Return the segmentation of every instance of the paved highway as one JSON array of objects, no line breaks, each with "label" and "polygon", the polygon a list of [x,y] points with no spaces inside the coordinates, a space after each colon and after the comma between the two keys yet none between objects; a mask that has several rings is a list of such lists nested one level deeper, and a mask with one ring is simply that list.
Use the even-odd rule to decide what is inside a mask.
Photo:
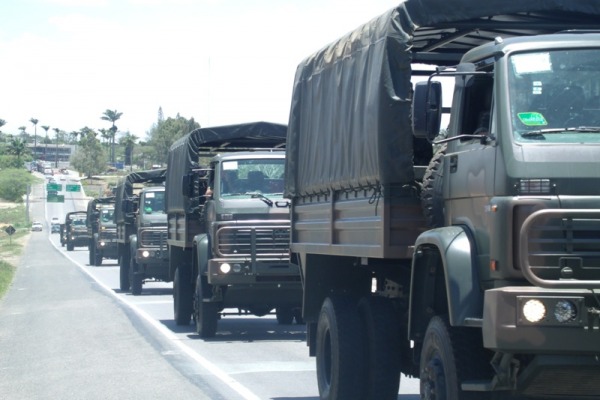
[{"label": "paved highway", "polygon": [[[146,283],[140,297],[119,291],[119,274],[116,260],[104,260],[102,266],[89,266],[87,248],[77,247],[71,252],[60,246],[59,234],[50,234],[49,222],[43,232],[33,232],[13,286],[0,306],[0,389],[0,393],[14,394],[8,398],[47,398],[46,391],[57,398],[157,398],[309,400],[318,399],[314,358],[309,358],[305,340],[306,328],[302,325],[278,325],[273,315],[263,317],[228,315],[221,319],[216,337],[204,341],[196,335],[192,325],[181,327],[173,323],[172,283],[156,282]],[[86,209],[88,200],[82,192],[64,192],[65,183],[75,183],[67,176],[59,176],[56,181],[63,184],[64,203],[44,203],[44,186],[35,187],[32,197],[32,218],[47,222],[54,216],[63,220],[67,212]],[[398,400],[418,400],[418,380],[403,377]]]}]

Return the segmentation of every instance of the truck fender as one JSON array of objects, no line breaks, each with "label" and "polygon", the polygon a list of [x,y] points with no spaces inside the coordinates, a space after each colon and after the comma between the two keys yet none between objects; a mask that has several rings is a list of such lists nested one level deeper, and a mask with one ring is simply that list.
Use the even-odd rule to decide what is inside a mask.
[{"label": "truck fender", "polygon": [[483,311],[483,295],[479,282],[478,266],[476,259],[476,247],[471,234],[465,226],[450,226],[430,230],[423,233],[417,238],[412,263],[409,320],[409,337],[414,340],[422,340],[429,321],[434,315],[447,313],[451,326],[474,326],[466,320],[481,319]]},{"label": "truck fender", "polygon": [[195,256],[199,274],[206,274],[208,269],[208,261],[210,257],[210,243],[208,234],[204,233],[195,236],[193,241],[196,252]]}]

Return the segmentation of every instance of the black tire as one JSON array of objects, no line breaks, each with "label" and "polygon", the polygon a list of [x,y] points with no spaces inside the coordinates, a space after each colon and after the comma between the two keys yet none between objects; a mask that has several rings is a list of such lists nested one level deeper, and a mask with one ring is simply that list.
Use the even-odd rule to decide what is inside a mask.
[{"label": "black tire", "polygon": [[94,244],[93,240],[90,240],[88,246],[88,251],[89,265],[92,266],[94,265],[95,258],[94,253],[95,253]]},{"label": "black tire", "polygon": [[128,254],[122,254],[119,256],[120,274],[120,290],[124,292],[130,290],[130,281],[129,277],[130,261]]},{"label": "black tire", "polygon": [[213,338],[216,334],[219,316],[218,312],[219,308],[218,304],[214,302],[209,302],[203,301],[205,293],[208,288],[208,282],[203,282],[203,278],[199,275],[197,276],[195,293],[194,298],[194,318],[196,326],[196,331],[201,338]]},{"label": "black tire", "polygon": [[299,325],[304,325],[305,323],[305,322],[302,316],[302,308],[298,307],[299,308],[295,308],[293,312],[294,316],[295,323]]},{"label": "black tire", "polygon": [[430,161],[423,178],[421,194],[421,201],[423,212],[429,227],[434,228],[444,226],[445,221],[444,214],[443,182],[444,166],[443,164],[447,149],[446,144],[443,144]]},{"label": "black tire", "polygon": [[66,248],[67,246],[67,251],[73,251],[74,249],[74,245],[71,243],[67,243]]},{"label": "black tire", "polygon": [[193,311],[193,298],[192,285],[190,277],[190,268],[184,265],[183,265],[176,268],[174,276],[173,291],[174,303],[174,319],[177,325],[189,325]]},{"label": "black tire", "polygon": [[102,265],[103,257],[102,253],[98,251],[97,250],[96,246],[94,246],[94,255],[93,253],[94,260],[93,258],[94,264],[92,264],[96,266],[100,266]]},{"label": "black tire", "polygon": [[318,385],[321,400],[356,400],[364,398],[365,362],[364,341],[358,309],[352,300],[341,297],[325,298],[318,320],[316,336],[316,363]]},{"label": "black tire", "polygon": [[391,400],[397,399],[400,382],[401,355],[400,350],[400,323],[390,300],[379,297],[365,297],[359,302],[358,307],[365,330],[366,356],[366,399]]},{"label": "black tire", "polygon": [[129,269],[130,279],[130,287],[132,295],[140,295],[142,291],[143,281],[143,276],[137,263],[133,255],[130,259],[130,265]]},{"label": "black tire", "polygon": [[420,389],[421,397],[433,400],[481,400],[490,399],[490,394],[486,392],[470,392],[462,391],[460,386],[462,381],[467,380],[491,379],[492,371],[489,362],[491,355],[483,347],[481,336],[481,331],[474,328],[451,328],[446,317],[435,316],[429,323],[424,339],[420,362]]},{"label": "black tire", "polygon": [[294,317],[293,309],[290,307],[279,307],[277,308],[276,309],[276,317],[279,325],[289,325],[293,323]]}]

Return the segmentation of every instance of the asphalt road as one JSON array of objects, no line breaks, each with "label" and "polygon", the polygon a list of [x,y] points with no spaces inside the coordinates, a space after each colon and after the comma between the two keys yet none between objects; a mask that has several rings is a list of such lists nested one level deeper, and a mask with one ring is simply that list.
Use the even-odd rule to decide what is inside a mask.
[{"label": "asphalt road", "polygon": [[[172,284],[162,282],[146,283],[140,297],[120,292],[117,260],[104,260],[103,266],[88,266],[88,249],[78,247],[69,252],[60,246],[58,234],[50,234],[49,223],[43,232],[33,232],[24,254],[12,287],[0,304],[0,398],[15,399],[57,398],[66,399],[164,399],[235,399],[318,400],[314,358],[309,358],[305,340],[306,328],[301,325],[278,325],[274,316],[262,317],[227,315],[219,323],[219,329],[215,339],[203,340],[196,335],[193,326],[178,327],[173,321]],[[86,209],[87,200],[82,193],[63,192],[66,203],[44,203],[44,187],[35,187],[31,207],[32,219],[47,221],[56,216],[62,220],[67,212]],[[418,380],[403,377],[398,400],[418,400]]]}]

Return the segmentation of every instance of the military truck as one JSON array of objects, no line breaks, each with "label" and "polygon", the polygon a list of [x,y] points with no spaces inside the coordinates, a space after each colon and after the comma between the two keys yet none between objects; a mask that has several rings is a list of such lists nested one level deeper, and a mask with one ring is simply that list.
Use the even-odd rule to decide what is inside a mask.
[{"label": "military truck", "polygon": [[[397,399],[400,373],[419,378],[422,399],[553,398],[598,398],[600,391],[600,301],[600,167],[600,32],[600,2],[552,1],[548,2],[444,0],[408,0],[305,59],[299,66],[295,77],[287,140],[285,196],[291,200],[291,252],[300,262],[303,286],[303,316],[308,325],[309,354],[315,356],[320,399]],[[451,104],[442,96],[454,82]],[[439,128],[449,112],[447,130]]]},{"label": "military truck", "polygon": [[[75,247],[87,247],[89,242],[90,237],[88,234],[86,226],[87,216],[86,211],[73,211],[75,212],[70,212],[65,215],[64,232],[64,243],[66,246],[67,251],[73,251]],[[63,240],[63,236],[61,234],[61,240]]]},{"label": "military truck", "polygon": [[102,197],[93,199],[88,202],[87,211],[87,220],[86,224],[90,239],[88,244],[89,256],[89,266],[98,266],[102,265],[103,259],[117,259],[117,243],[116,226],[114,221],[115,199],[114,195],[107,197]]},{"label": "military truck", "polygon": [[117,185],[116,192],[115,219],[117,230],[118,256],[120,271],[120,290],[125,291],[130,290],[133,295],[141,294],[144,282],[151,279],[170,282],[167,243],[167,220],[164,201],[165,193],[164,183],[166,175],[166,169],[133,172],[128,175]]},{"label": "military truck", "polygon": [[[286,126],[277,124],[259,122],[246,124],[197,129],[174,143],[168,153],[166,188],[170,274],[174,282],[174,318],[178,325],[188,325],[193,314],[198,334],[203,338],[216,335],[218,319],[227,313],[227,309],[238,309],[237,313],[247,313],[262,317],[275,309],[278,322],[287,324],[293,322],[301,304],[301,285],[298,265],[289,263],[289,201],[282,199]],[[209,156],[207,164],[200,164]]]}]

